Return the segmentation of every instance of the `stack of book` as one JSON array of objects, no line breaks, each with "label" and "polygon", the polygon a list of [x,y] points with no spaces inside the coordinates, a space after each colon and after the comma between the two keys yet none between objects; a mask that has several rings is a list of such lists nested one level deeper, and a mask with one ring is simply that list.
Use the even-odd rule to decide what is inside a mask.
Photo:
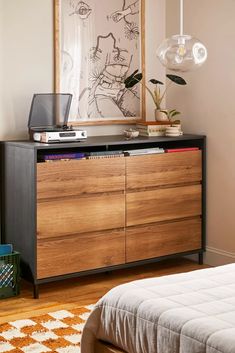
[{"label": "stack of book", "polygon": [[163,148],[156,147],[156,148],[137,149],[130,150],[124,151],[124,153],[130,156],[144,155],[151,154],[156,154],[163,153],[165,152]]},{"label": "stack of book", "polygon": [[45,154],[42,159],[43,161],[48,162],[57,161],[61,161],[75,159],[83,159],[86,157],[85,153],[75,152],[69,152],[67,153],[61,153]]},{"label": "stack of book", "polygon": [[115,150],[117,151],[104,151],[90,152],[88,156],[86,157],[89,159],[93,159],[110,158],[119,157],[123,157],[124,155],[123,151]]},{"label": "stack of book", "polygon": [[157,136],[164,136],[165,134],[166,128],[171,126],[171,123],[168,121],[142,121],[144,122],[139,122],[136,124],[136,128],[139,132],[139,135],[142,136],[148,136],[152,137]]}]

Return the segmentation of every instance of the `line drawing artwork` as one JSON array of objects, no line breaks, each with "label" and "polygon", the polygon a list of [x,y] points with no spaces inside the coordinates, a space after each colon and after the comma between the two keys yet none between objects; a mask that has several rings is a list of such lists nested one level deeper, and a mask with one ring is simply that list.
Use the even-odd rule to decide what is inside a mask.
[{"label": "line drawing artwork", "polygon": [[130,40],[137,39],[139,35],[139,29],[138,25],[134,22],[132,22],[128,21],[126,17],[129,15],[135,15],[139,13],[139,0],[136,1],[132,3],[127,7],[126,6],[126,0],[123,0],[123,5],[121,10],[117,11],[114,12],[111,16],[114,22],[118,22],[124,19],[125,25],[124,29],[126,38]]},{"label": "line drawing artwork", "polygon": [[85,2],[76,0],[61,0],[61,70],[60,84],[62,92],[68,92],[73,94],[73,98],[69,120],[81,122],[89,121],[122,120],[140,118],[141,103],[139,85],[131,89],[126,89],[124,81],[133,71],[141,66],[139,26],[140,1],[124,0],[89,0]]},{"label": "line drawing artwork", "polygon": [[71,1],[70,4],[71,7],[75,9],[74,10],[70,15],[70,16],[74,15],[78,15],[80,18],[81,19],[87,19],[91,13],[92,11],[92,10],[89,6],[89,5],[82,1],[79,1],[75,7],[75,1]]},{"label": "line drawing artwork", "polygon": [[[117,116],[124,116],[131,117],[136,116],[132,109],[135,107],[136,103],[139,104],[139,98],[134,90],[130,91],[125,88],[124,81],[130,68],[130,65],[132,60],[132,56],[130,57],[127,49],[122,49],[116,46],[117,41],[112,32],[105,36],[97,36],[97,45],[92,50],[91,59],[95,62],[100,59],[99,55],[103,52],[100,49],[100,40],[105,40],[111,38],[113,41],[113,46],[111,51],[106,55],[106,59],[104,67],[99,73],[96,69],[96,75],[91,76],[90,80],[92,84],[89,90],[88,103],[88,117],[93,118],[97,117],[104,118],[111,112]],[[85,91],[83,91],[82,96],[84,95]],[[82,97],[80,97],[81,102]]]}]

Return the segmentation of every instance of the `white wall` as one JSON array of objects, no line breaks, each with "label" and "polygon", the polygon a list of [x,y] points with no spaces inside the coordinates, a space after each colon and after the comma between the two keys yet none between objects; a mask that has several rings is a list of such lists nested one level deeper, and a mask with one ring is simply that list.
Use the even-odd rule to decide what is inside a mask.
[{"label": "white wall", "polygon": [[[207,134],[208,140],[208,157],[207,170],[208,176],[207,180],[208,184],[207,203],[208,210],[207,241],[208,250],[207,255],[207,262],[214,265],[235,261],[235,165],[234,161],[235,145],[235,28],[234,24],[235,0],[185,0],[185,32],[200,38],[208,48],[208,60],[205,65],[196,72],[184,75],[189,84],[182,90],[175,89],[170,91],[167,98],[167,107],[172,108],[178,108],[182,113],[183,129],[188,132]],[[167,36],[178,33],[178,9],[179,1],[166,0],[166,10]]]},{"label": "white wall", "polygon": [[[53,0],[0,0],[1,23],[4,29],[4,33],[0,33],[0,44],[2,40],[3,46],[1,53],[2,59],[0,62],[0,75],[3,68],[3,73],[1,77],[1,81],[4,86],[4,92],[0,92],[0,101],[1,105],[0,116],[0,140],[7,139],[27,138],[27,123],[30,104],[33,93],[48,92],[53,92]],[[157,46],[165,35],[165,0],[146,0],[146,53],[147,79],[157,75],[161,79],[164,75],[164,71],[156,59],[155,51]],[[89,135],[94,135],[115,134],[122,133],[124,126],[120,125],[114,125],[112,126],[99,126],[87,128]],[[153,118],[153,107],[152,102],[148,100],[147,105],[148,118]]]}]

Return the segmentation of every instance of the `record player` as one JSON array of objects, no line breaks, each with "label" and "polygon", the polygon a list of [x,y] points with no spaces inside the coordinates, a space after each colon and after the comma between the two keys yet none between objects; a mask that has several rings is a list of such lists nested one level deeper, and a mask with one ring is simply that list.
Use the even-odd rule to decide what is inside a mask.
[{"label": "record player", "polygon": [[48,143],[75,142],[83,140],[87,138],[87,134],[86,130],[77,129],[72,127],[73,126],[68,126],[68,119],[72,98],[72,94],[63,94],[34,94],[31,105],[28,124],[30,138],[37,142]]}]

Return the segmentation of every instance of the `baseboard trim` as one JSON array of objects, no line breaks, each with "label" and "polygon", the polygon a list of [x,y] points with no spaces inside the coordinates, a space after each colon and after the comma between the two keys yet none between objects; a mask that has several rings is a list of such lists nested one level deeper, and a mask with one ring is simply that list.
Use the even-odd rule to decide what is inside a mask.
[{"label": "baseboard trim", "polygon": [[204,259],[204,263],[212,266],[216,266],[223,265],[235,262],[235,253],[228,252],[223,250],[212,247],[207,247]]}]

